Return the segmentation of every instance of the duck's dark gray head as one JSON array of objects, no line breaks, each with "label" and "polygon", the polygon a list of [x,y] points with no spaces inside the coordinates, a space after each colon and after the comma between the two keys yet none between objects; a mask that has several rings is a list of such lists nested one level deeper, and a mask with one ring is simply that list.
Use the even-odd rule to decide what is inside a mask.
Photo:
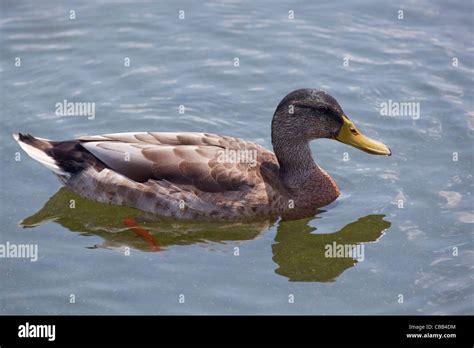
[{"label": "duck's dark gray head", "polygon": [[300,89],[292,92],[285,97],[278,105],[273,118],[272,125],[272,138],[275,146],[276,139],[286,139],[290,140],[289,137],[298,137],[305,141],[309,141],[319,138],[325,138],[334,139],[372,154],[385,155],[391,155],[390,149],[382,143],[371,139],[361,134],[350,119],[344,113],[341,107],[334,97],[323,91],[316,89]]}]

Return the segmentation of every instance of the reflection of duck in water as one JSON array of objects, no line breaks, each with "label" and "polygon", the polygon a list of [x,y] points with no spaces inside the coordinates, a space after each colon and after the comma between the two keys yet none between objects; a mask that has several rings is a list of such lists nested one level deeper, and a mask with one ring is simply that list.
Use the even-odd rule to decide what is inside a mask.
[{"label": "reflection of duck in water", "polygon": [[[43,208],[33,215],[23,220],[21,224],[24,228],[33,227],[51,221],[55,222],[72,231],[79,232],[86,235],[97,235],[104,239],[102,247],[111,248],[119,248],[124,246],[143,251],[154,251],[154,244],[163,250],[168,246],[177,245],[186,245],[204,242],[220,242],[246,240],[251,240],[269,228],[274,221],[267,220],[259,221],[229,221],[225,222],[209,221],[185,221],[166,218],[132,208],[103,204],[86,199],[72,192],[66,188],[62,188],[46,202]],[[69,208],[72,201],[74,208]]]},{"label": "reflection of duck in water", "polygon": [[81,137],[71,141],[52,141],[18,133],[15,138],[27,153],[58,175],[67,187],[83,196],[101,202],[129,206],[164,216],[185,219],[220,219],[290,215],[294,218],[314,215],[317,208],[327,205],[338,197],[340,191],[333,179],[314,162],[309,145],[309,141],[320,138],[334,139],[372,154],[391,155],[390,150],[383,144],[368,138],[361,134],[333,97],[322,91],[311,89],[301,89],[288,94],[278,105],[272,120],[272,143],[275,154],[255,143],[237,138],[201,133],[163,133],[155,132],[123,133]]},{"label": "reflection of duck in water", "polygon": [[[85,199],[63,187],[53,196],[48,201],[40,211],[20,222],[23,227],[33,227],[49,221],[53,221],[72,231],[79,232],[86,235],[97,235],[104,239],[101,247],[113,249],[127,247],[143,251],[159,251],[175,245],[189,245],[199,243],[217,242],[221,243],[253,240],[271,227],[275,220],[252,221],[243,222],[235,221],[201,221],[191,222],[178,220],[164,219],[132,208],[102,204]],[[326,234],[311,234],[316,229],[308,225],[309,219],[293,221],[279,221],[275,242],[272,247],[273,259],[278,265],[276,272],[292,281],[316,281],[320,282],[333,281],[347,269],[356,265],[357,261],[350,257],[326,257],[326,249],[328,245],[357,245],[368,242],[373,242],[380,238],[385,230],[390,227],[390,222],[383,220],[384,215],[369,215],[347,225],[338,232]],[[73,201],[74,209],[69,208]]]},{"label": "reflection of duck in water", "polygon": [[356,248],[364,243],[377,241],[382,235],[384,231],[390,227],[391,223],[383,220],[384,215],[368,215],[348,224],[336,233],[312,234],[317,229],[308,225],[310,219],[305,219],[294,221],[287,221],[281,222],[272,248],[273,254],[273,260],[280,266],[275,272],[286,277],[291,281],[312,281],[325,282],[334,280],[347,269],[356,265],[358,261],[347,255],[340,257],[338,253],[328,253],[328,249],[338,246],[344,247],[348,246]]}]

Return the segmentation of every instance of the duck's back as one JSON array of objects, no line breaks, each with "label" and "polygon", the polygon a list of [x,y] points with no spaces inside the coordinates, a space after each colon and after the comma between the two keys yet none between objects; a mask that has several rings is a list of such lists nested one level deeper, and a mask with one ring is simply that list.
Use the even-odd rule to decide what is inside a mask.
[{"label": "duck's back", "polygon": [[236,191],[245,186],[255,186],[260,182],[259,167],[262,160],[272,159],[273,154],[255,143],[236,138],[204,133],[150,133],[122,133],[78,138],[82,146],[113,170],[137,182],[145,182],[149,180],[166,180],[176,185],[183,185],[205,192],[215,192]]}]

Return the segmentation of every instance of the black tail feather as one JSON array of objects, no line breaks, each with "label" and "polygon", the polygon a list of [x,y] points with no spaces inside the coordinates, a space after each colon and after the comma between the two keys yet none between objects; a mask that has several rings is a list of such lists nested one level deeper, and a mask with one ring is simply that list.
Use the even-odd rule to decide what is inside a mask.
[{"label": "black tail feather", "polygon": [[50,142],[45,140],[41,140],[36,138],[29,134],[26,134],[18,133],[18,136],[19,140],[23,142],[36,148],[46,152],[46,150],[50,149],[52,146]]},{"label": "black tail feather", "polygon": [[50,141],[36,138],[29,134],[18,133],[18,140],[24,143],[32,146],[42,151],[49,156],[53,158],[59,168],[68,173],[75,174],[88,167],[92,166],[99,170],[105,169],[106,165],[94,156],[82,146],[80,140],[60,141]]}]

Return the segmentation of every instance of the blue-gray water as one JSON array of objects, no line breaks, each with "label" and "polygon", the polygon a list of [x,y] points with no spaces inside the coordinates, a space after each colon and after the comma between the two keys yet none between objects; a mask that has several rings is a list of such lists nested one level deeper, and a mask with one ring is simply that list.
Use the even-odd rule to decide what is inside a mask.
[{"label": "blue-gray water", "polygon": [[[0,258],[0,314],[180,314],[296,313],[311,314],[473,314],[473,165],[474,112],[473,107],[473,6],[471,1],[339,1],[258,2],[237,0],[221,2],[175,1],[150,3],[95,1],[70,2],[58,1],[2,1],[0,10],[1,86],[1,242],[38,244],[39,260]],[[63,190],[46,203],[61,188],[57,179],[46,169],[22,152],[9,134],[19,131],[61,141],[78,135],[133,131],[202,131],[242,137],[271,148],[270,123],[276,105],[288,92],[301,87],[321,88],[333,95],[364,133],[391,146],[393,157],[372,156],[334,141],[319,140],[312,143],[314,158],[338,183],[343,195],[316,218],[292,222],[232,226],[170,223],[142,224],[153,235],[160,252],[147,239],[122,225],[123,220],[139,212],[100,205],[76,198],[76,209],[69,209],[70,193]],[[321,254],[322,246],[333,241],[365,245],[364,261],[356,263],[351,259],[327,259]],[[55,104],[64,100],[96,103],[96,118],[55,116]],[[381,102],[419,102],[420,116],[381,116]],[[24,228],[18,224],[23,220],[32,227]],[[179,113],[179,105],[185,105],[185,113]]]}]

